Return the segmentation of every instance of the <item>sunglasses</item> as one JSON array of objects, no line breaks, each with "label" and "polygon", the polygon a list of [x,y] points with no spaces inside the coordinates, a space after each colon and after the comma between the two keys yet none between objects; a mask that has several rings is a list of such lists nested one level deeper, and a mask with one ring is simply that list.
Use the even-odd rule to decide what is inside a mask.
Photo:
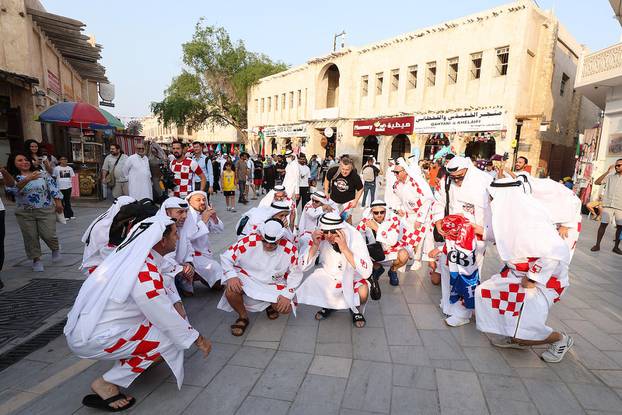
[{"label": "sunglasses", "polygon": [[392,172],[397,175],[404,171],[405,170],[393,170]]},{"label": "sunglasses", "polygon": [[142,147],[136,147],[136,150],[143,150],[146,148]]},{"label": "sunglasses", "polygon": [[464,179],[465,175],[464,173],[463,175],[457,176],[450,175],[450,180],[455,181],[462,181]]},{"label": "sunglasses", "polygon": [[386,213],[386,211],[372,211],[372,214],[375,215],[385,215]]},{"label": "sunglasses", "polygon": [[337,234],[337,230],[322,230],[322,232],[324,235],[333,234]]},{"label": "sunglasses", "polygon": [[311,200],[313,204],[320,204],[323,202],[316,200],[313,199]]},{"label": "sunglasses", "polygon": [[616,167],[622,167],[622,164],[618,164],[616,165],[614,166]]}]

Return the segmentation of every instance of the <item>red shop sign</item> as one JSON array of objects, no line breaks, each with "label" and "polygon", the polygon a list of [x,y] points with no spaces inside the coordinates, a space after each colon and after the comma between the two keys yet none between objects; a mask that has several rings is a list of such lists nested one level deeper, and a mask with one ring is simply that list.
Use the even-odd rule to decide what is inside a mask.
[{"label": "red shop sign", "polygon": [[414,116],[405,116],[403,117],[398,117],[374,119],[354,121],[353,130],[353,136],[383,135],[412,134],[414,126]]}]

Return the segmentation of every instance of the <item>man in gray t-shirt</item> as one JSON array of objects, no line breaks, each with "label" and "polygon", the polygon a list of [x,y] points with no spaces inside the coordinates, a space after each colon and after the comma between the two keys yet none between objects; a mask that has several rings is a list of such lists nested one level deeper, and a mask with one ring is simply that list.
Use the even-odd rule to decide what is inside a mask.
[{"label": "man in gray t-shirt", "polygon": [[[609,169],[594,182],[597,185],[605,184],[605,189],[602,200],[601,221],[597,234],[597,239],[596,243],[591,249],[591,251],[600,251],[600,243],[605,233],[608,223],[615,222],[616,227],[614,247],[612,251],[617,254],[622,255],[622,251],[619,247],[620,241],[622,234],[622,158],[616,161]],[[615,174],[609,174],[614,170]]]},{"label": "man in gray t-shirt", "polygon": [[110,154],[105,157],[102,167],[102,179],[103,183],[106,183],[106,177],[114,171],[115,184],[110,188],[113,198],[117,198],[124,195],[129,195],[128,180],[123,173],[125,161],[127,160],[127,155],[124,154],[118,144],[111,144],[110,149]]}]

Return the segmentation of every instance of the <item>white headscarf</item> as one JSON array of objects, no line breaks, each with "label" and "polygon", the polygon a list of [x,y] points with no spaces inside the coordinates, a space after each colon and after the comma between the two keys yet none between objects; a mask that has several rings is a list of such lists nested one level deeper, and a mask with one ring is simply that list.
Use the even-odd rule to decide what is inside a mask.
[{"label": "white headscarf", "polygon": [[498,252],[503,261],[534,257],[557,260],[566,264],[570,263],[570,251],[568,246],[559,235],[556,228],[543,204],[538,201],[530,192],[527,185],[521,180],[507,179],[496,180],[488,188],[488,192],[493,199],[490,203],[492,216],[492,227]]},{"label": "white headscarf", "polygon": [[462,202],[469,203],[480,208],[486,207],[488,200],[488,194],[485,190],[490,184],[493,179],[489,174],[477,168],[469,158],[457,156],[449,161],[446,166],[447,171],[450,172],[464,169],[468,169],[460,186],[451,183],[455,197]]},{"label": "white headscarf", "polygon": [[553,222],[557,224],[566,224],[570,223],[577,224],[581,218],[581,201],[572,191],[562,184],[553,180],[546,178],[536,178],[527,173],[519,173],[518,178],[523,177],[528,183],[534,197],[544,205],[548,212]]},{"label": "white headscarf", "polygon": [[87,263],[90,257],[98,252],[103,247],[107,245],[109,241],[109,232],[114,218],[123,206],[135,202],[134,198],[127,196],[121,196],[115,200],[108,210],[95,219],[89,226],[83,235],[81,240],[85,245],[83,256],[83,264]]},{"label": "white headscarf", "polygon": [[253,226],[262,224],[267,220],[271,218],[278,213],[285,211],[289,211],[289,205],[284,201],[274,201],[270,206],[266,206],[256,207],[249,210],[240,220],[236,225],[236,229],[238,229],[240,225],[240,221],[246,216],[248,216],[248,220],[245,225],[241,235],[245,235]]},{"label": "white headscarf", "polygon": [[433,194],[429,184],[424,177],[421,172],[420,168],[416,165],[408,164],[404,158],[400,157],[397,161],[398,165],[404,168],[407,173],[417,184],[423,193],[423,197],[427,199],[434,200]]},{"label": "white headscarf", "polygon": [[179,208],[183,209],[187,209],[189,205],[187,201],[183,199],[176,197],[169,197],[162,203],[158,213],[167,216],[166,209]]},{"label": "white headscarf", "polygon": [[270,243],[274,243],[280,240],[285,234],[285,229],[280,221],[274,220],[268,220],[260,225],[258,229],[260,233],[265,241]]},{"label": "white headscarf", "polygon": [[87,341],[98,323],[108,301],[112,301],[120,304],[126,301],[137,280],[137,276],[153,246],[160,241],[167,226],[174,223],[171,219],[162,215],[155,215],[136,224],[128,235],[114,252],[110,254],[84,282],[79,292],[75,302],[67,317],[67,323],[64,329],[64,335],[70,335],[80,319],[84,322],[80,335],[83,342]]}]

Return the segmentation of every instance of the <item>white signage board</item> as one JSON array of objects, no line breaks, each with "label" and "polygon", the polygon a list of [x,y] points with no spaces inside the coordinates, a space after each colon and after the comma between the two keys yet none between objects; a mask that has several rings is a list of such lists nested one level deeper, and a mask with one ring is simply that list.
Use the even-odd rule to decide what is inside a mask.
[{"label": "white signage board", "polygon": [[506,124],[506,111],[499,109],[489,109],[487,110],[480,110],[440,113],[432,113],[420,115],[415,115],[414,126],[414,133],[464,132],[499,131],[504,131],[507,129]]},{"label": "white signage board", "polygon": [[284,138],[301,137],[308,137],[307,126],[306,124],[297,124],[295,125],[267,126],[263,128],[263,132],[266,137],[280,137]]}]

